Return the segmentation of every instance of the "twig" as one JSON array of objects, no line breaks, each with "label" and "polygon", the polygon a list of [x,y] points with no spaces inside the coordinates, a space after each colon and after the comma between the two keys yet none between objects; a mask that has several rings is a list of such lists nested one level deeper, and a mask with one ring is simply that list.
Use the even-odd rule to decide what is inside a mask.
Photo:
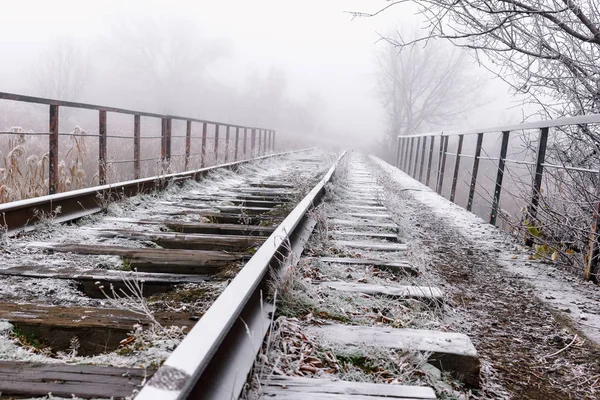
[{"label": "twig", "polygon": [[547,358],[555,356],[561,353],[566,350],[573,345],[578,336],[579,335],[575,334],[573,339],[572,340],[568,345],[561,349],[556,352],[546,356],[543,358]]}]

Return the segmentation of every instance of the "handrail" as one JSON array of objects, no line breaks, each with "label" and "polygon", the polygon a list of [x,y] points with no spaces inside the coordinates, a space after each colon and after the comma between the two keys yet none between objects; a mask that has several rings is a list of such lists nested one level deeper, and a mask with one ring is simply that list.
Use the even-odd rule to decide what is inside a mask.
[{"label": "handrail", "polygon": [[[397,140],[396,166],[421,182],[425,163],[427,159],[427,175],[425,183],[429,187],[429,179],[432,169],[434,146],[437,137],[439,156],[437,160],[437,169],[433,186],[438,194],[442,194],[447,156],[454,157],[454,168],[449,199],[454,202],[461,158],[473,158],[469,191],[466,207],[467,211],[472,211],[480,160],[490,160],[498,162],[489,222],[495,226],[499,211],[503,180],[506,164],[528,165],[533,168],[531,196],[524,215],[531,225],[539,221],[537,216],[542,190],[542,180],[544,169],[557,169],[575,171],[582,173],[600,174],[600,170],[566,165],[559,165],[546,162],[546,152],[550,128],[578,125],[600,124],[600,113],[579,116],[502,126],[444,132],[436,132],[408,135],[398,135]],[[507,151],[511,132],[535,129],[539,131],[534,161],[524,161],[507,159]],[[590,240],[586,269],[584,274],[586,279],[596,282],[600,281],[600,200],[594,210],[594,223],[591,229]],[[481,156],[483,136],[489,133],[502,133],[499,157]],[[477,141],[473,155],[462,154],[462,144],[465,136],[477,134]],[[448,143],[451,136],[459,136],[455,152],[448,152]],[[534,243],[534,237],[526,232],[525,244],[531,247]],[[429,140],[429,155],[426,154],[427,142]],[[595,193],[600,196],[600,183]],[[420,162],[420,169],[417,177],[417,166]],[[421,152],[418,151],[422,141]]]},{"label": "handrail", "polygon": [[447,136],[468,135],[482,133],[499,133],[505,131],[513,131],[533,129],[538,129],[555,127],[572,125],[589,124],[600,124],[600,114],[590,114],[586,115],[539,121],[511,125],[491,127],[487,127],[476,129],[462,130],[443,132],[445,131],[422,133],[423,134],[399,135],[398,137],[408,138],[430,136]]},{"label": "handrail", "polygon": [[[246,158],[246,147],[250,141],[250,157],[259,156],[275,151],[275,130],[206,120],[197,118],[155,113],[84,103],[37,97],[4,92],[0,92],[0,100],[4,100],[49,105],[49,126],[48,133],[43,135],[48,137],[48,194],[55,194],[59,188],[59,135],[59,107],[65,107],[94,110],[98,111],[98,135],[89,135],[98,138],[98,181],[100,185],[107,184],[107,166],[111,164],[107,150],[109,137],[107,127],[107,112],[133,115],[133,136],[129,139],[133,141],[134,175],[136,179],[141,178],[141,140],[148,138],[141,136],[141,117],[157,118],[161,120],[161,135],[155,139],[160,139],[160,157],[164,165],[168,166],[171,160],[172,148],[172,120],[179,120],[186,121],[185,139],[185,151],[184,170],[188,170],[189,166],[192,137],[192,123],[202,123],[201,142],[201,152],[200,167],[203,168],[206,164],[207,139],[213,142],[212,150],[215,160],[218,161],[219,149],[219,140],[225,140],[225,163],[228,159],[230,150],[230,140],[235,140],[233,161],[238,160],[238,146],[242,145],[243,158]],[[208,137],[207,125],[214,125],[214,136]],[[219,137],[219,127],[225,127],[224,136]],[[243,134],[243,143],[240,143],[240,134]],[[231,139],[229,135],[235,135],[235,139]]]}]

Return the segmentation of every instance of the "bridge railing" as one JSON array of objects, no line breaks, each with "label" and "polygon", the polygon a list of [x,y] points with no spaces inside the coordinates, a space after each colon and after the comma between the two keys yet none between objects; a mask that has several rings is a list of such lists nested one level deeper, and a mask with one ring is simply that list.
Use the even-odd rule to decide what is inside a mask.
[{"label": "bridge railing", "polygon": [[[542,210],[540,203],[544,191],[543,183],[550,171],[567,171],[567,173],[590,174],[595,177],[595,186],[581,196],[590,204],[590,219],[593,225],[589,230],[589,246],[586,257],[586,279],[597,281],[598,264],[600,259],[600,157],[593,152],[592,168],[567,165],[566,160],[547,156],[549,134],[554,134],[555,143],[573,140],[563,132],[568,129],[588,130],[590,126],[600,125],[600,114],[575,117],[489,128],[398,136],[396,165],[399,169],[457,203],[457,188],[463,179],[465,186],[460,195],[468,194],[463,200],[465,208],[472,212],[478,196],[482,200],[486,195],[477,192],[485,189],[482,180],[480,161],[496,162],[493,169],[488,168],[490,185],[487,202],[488,222],[496,226],[499,213],[504,210],[500,208],[507,170],[510,166],[516,169],[525,167],[528,171],[520,175],[520,183],[525,181],[524,176],[531,181],[525,190],[513,179],[510,183],[515,191],[519,191],[521,204],[516,204],[522,213],[520,222],[524,223],[525,245],[532,246],[536,240],[536,223],[541,223],[538,214]],[[522,139],[521,147],[510,142],[511,137]],[[494,157],[485,149],[491,145],[498,156]],[[483,144],[489,137],[496,137],[497,143],[487,141],[487,146]],[[449,159],[454,160],[451,171],[446,170]],[[465,151],[465,138],[469,141],[470,151]],[[480,203],[478,215],[484,217]],[[469,166],[464,162],[465,158],[472,160]],[[557,186],[546,181],[545,187]],[[450,188],[445,182],[445,177],[450,179]],[[510,148],[513,154],[508,154]]]},{"label": "bridge railing", "polygon": [[[269,129],[205,120],[196,118],[139,111],[105,106],[43,98],[0,92],[0,100],[5,100],[24,103],[48,105],[48,132],[34,132],[19,131],[18,135],[48,136],[48,153],[47,190],[49,195],[59,192],[59,136],[84,137],[92,137],[98,140],[97,148],[98,152],[97,178],[99,186],[107,183],[107,167],[113,164],[133,164],[133,179],[143,178],[141,166],[143,162],[154,161],[160,163],[163,171],[168,171],[172,158],[183,158],[182,166],[185,171],[190,167],[190,161],[194,156],[199,158],[200,168],[220,162],[228,162],[242,160],[274,152],[276,131]],[[92,110],[98,112],[98,127],[97,134],[74,132],[67,133],[59,131],[59,115],[62,108]],[[116,114],[129,115],[133,117],[130,123],[134,135],[108,135],[109,113]],[[109,158],[108,146],[110,138],[130,141],[126,145],[126,151],[131,153],[131,158],[116,160]],[[142,119],[160,119],[160,135],[152,136],[142,136]],[[142,140],[160,140],[160,154],[142,154]],[[185,131],[178,135],[173,133],[173,121],[185,121]],[[177,154],[173,152],[173,138],[185,139],[185,143]],[[193,136],[194,125],[201,126],[201,137]],[[191,152],[195,141],[201,141],[199,151]],[[16,135],[15,131],[1,131],[0,135]],[[212,131],[212,137],[208,136],[208,131]]]}]

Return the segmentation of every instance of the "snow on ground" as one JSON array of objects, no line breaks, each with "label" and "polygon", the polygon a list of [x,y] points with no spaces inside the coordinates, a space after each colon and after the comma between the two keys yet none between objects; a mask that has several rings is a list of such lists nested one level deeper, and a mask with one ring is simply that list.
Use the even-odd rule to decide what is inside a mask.
[{"label": "snow on ground", "polygon": [[528,282],[535,287],[538,298],[556,310],[564,313],[564,316],[572,321],[573,325],[591,340],[600,346],[600,311],[598,307],[600,299],[600,289],[590,282],[584,282],[582,278],[574,277],[551,264],[529,261],[529,252],[516,239],[448,200],[406,174],[375,156],[370,156],[372,162],[384,171],[417,201],[429,207],[438,219],[455,228],[467,239],[476,243],[482,249],[492,253],[496,252],[498,263]]}]

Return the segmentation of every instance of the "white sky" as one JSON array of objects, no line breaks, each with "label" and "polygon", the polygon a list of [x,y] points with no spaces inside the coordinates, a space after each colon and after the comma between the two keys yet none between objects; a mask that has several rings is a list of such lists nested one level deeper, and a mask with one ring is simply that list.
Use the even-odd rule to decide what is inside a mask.
[{"label": "white sky", "polygon": [[[289,0],[175,1],[137,1],[3,0],[0,18],[0,51],[3,61],[0,71],[0,91],[22,92],[23,79],[44,48],[56,37],[70,36],[83,44],[105,40],[108,31],[113,24],[146,19],[157,20],[165,19],[192,26],[205,36],[223,41],[232,47],[231,54],[212,73],[215,78],[232,86],[243,81],[250,70],[267,70],[273,66],[283,69],[287,75],[289,88],[294,96],[305,97],[311,93],[318,93],[324,100],[328,121],[340,131],[348,130],[355,136],[383,130],[383,118],[374,88],[374,57],[378,32],[386,32],[396,23],[415,19],[410,9],[395,8],[375,18],[360,18],[353,20],[346,10],[374,11],[387,2],[379,0],[364,1],[354,0],[315,0],[293,1]],[[474,111],[467,125],[488,125],[501,122],[517,122],[520,115],[518,111],[503,111],[509,104],[505,86],[497,83],[486,90],[494,101],[486,109],[499,109],[495,113]],[[92,54],[92,60],[103,54]]]}]

